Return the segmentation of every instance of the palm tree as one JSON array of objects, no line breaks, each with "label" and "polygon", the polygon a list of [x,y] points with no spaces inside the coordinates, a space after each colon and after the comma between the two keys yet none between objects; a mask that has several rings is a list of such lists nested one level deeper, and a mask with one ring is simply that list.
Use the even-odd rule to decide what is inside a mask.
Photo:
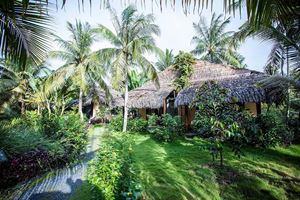
[{"label": "palm tree", "polygon": [[[274,44],[267,63],[265,69],[267,71],[271,68],[276,71],[280,70],[280,74],[275,73],[276,76],[273,76],[263,81],[262,86],[268,88],[279,89],[285,86],[286,91],[286,113],[287,119],[289,115],[290,95],[290,89],[292,88],[299,92],[300,64],[300,46],[299,41],[300,35],[299,24],[300,20],[294,20],[296,21],[291,21],[287,24],[283,25],[279,23],[265,26],[261,26],[258,30],[250,24],[246,22],[240,29],[240,31],[235,34],[235,39],[243,40],[247,37],[252,36],[256,37],[264,41],[272,41]],[[286,67],[284,70],[284,65]]]},{"label": "palm tree", "polygon": [[143,54],[147,52],[157,52],[153,35],[160,35],[160,30],[158,26],[154,24],[154,16],[151,14],[146,15],[138,14],[136,8],[131,5],[126,8],[123,11],[119,19],[114,10],[109,7],[115,31],[115,33],[108,28],[102,25],[99,25],[98,30],[99,34],[105,39],[110,42],[113,47],[102,49],[98,51],[98,55],[103,59],[110,60],[113,79],[113,87],[120,89],[121,85],[124,90],[124,114],[123,131],[125,132],[127,128],[128,109],[127,105],[128,101],[128,89],[129,81],[128,77],[130,69],[139,68],[152,76],[151,79],[156,79],[156,71],[153,65],[147,59]]},{"label": "palm tree", "polygon": [[245,66],[243,63],[244,58],[236,51],[238,44],[233,37],[234,32],[230,31],[225,33],[225,28],[230,22],[230,18],[228,18],[223,21],[221,19],[222,15],[217,16],[214,12],[210,24],[208,25],[202,16],[198,24],[194,23],[193,25],[196,32],[198,36],[194,36],[191,43],[196,45],[195,49],[191,51],[194,55],[199,56],[200,59],[209,61],[215,63],[226,64],[230,64],[239,68],[244,68]]},{"label": "palm tree", "polygon": [[158,61],[155,64],[155,65],[159,71],[162,71],[170,66],[174,63],[174,59],[173,50],[166,49],[165,52],[163,52],[159,53]]},{"label": "palm tree", "polygon": [[37,66],[28,61],[26,65],[21,68],[20,69],[19,65],[11,61],[2,59],[0,62],[0,92],[9,94],[11,97],[13,96],[17,97],[21,105],[21,114],[25,114],[25,109],[26,99],[36,88],[37,82],[41,73],[50,70],[42,64]]},{"label": "palm tree", "polygon": [[128,72],[128,87],[129,91],[141,86],[142,85],[147,81],[148,81],[148,77],[147,74],[143,73],[144,72],[139,73],[135,70],[132,70]]},{"label": "palm tree", "polygon": [[46,54],[49,49],[49,41],[51,41],[50,29],[51,25],[51,18],[48,11],[47,1],[43,0],[35,0],[31,1],[19,0],[0,0],[0,56],[3,57],[8,58],[21,65],[25,65],[28,58],[36,64],[37,64],[44,60]]},{"label": "palm tree", "polygon": [[53,57],[60,58],[65,61],[65,64],[56,71],[51,79],[49,79],[50,84],[52,84],[52,90],[54,90],[61,87],[67,80],[72,79],[72,82],[79,87],[78,110],[81,120],[83,120],[83,113],[82,109],[83,105],[83,95],[86,90],[88,85],[91,78],[95,78],[99,82],[103,88],[108,89],[103,78],[104,70],[100,61],[96,58],[95,54],[91,51],[91,47],[93,43],[96,38],[95,30],[87,23],[82,23],[77,20],[75,25],[68,22],[67,25],[69,32],[71,32],[71,40],[65,40],[57,36],[55,41],[60,45],[62,50],[58,51],[54,51],[49,54]]}]

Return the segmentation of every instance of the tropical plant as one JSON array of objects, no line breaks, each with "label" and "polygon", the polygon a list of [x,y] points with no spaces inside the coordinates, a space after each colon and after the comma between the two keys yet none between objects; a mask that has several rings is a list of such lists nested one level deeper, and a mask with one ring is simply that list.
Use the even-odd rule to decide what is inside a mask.
[{"label": "tropical plant", "polygon": [[[198,89],[197,95],[193,104],[197,109],[194,119],[192,123],[194,128],[199,132],[203,134],[202,136],[208,137],[211,142],[210,150],[212,155],[213,161],[219,154],[220,158],[220,162],[221,168],[223,165],[223,159],[224,143],[228,142],[234,153],[238,156],[240,156],[242,146],[247,143],[244,136],[245,132],[244,124],[247,124],[246,118],[243,112],[240,112],[236,109],[234,104],[227,102],[227,90],[220,86],[214,82],[206,82],[202,87]],[[204,121],[206,123],[202,126]]]},{"label": "tropical plant", "polygon": [[155,64],[156,68],[160,71],[163,71],[164,70],[170,66],[174,63],[174,59],[173,50],[166,49],[165,52],[160,52],[158,58],[157,62]]},{"label": "tropical plant", "polygon": [[38,66],[29,61],[21,68],[18,64],[11,61],[2,59],[0,62],[0,68],[1,72],[0,79],[1,86],[0,87],[0,92],[8,94],[12,97],[17,98],[21,105],[21,114],[25,114],[25,109],[26,99],[35,91],[38,86],[38,83],[41,78],[41,74],[46,74],[50,71],[43,63]]},{"label": "tropical plant", "polygon": [[65,40],[57,36],[55,40],[60,46],[63,49],[59,51],[52,51],[50,55],[54,57],[60,58],[65,61],[65,64],[58,69],[53,75],[51,79],[48,80],[52,85],[53,90],[57,89],[63,86],[67,80],[72,79],[73,84],[77,85],[79,87],[78,110],[81,120],[83,120],[83,113],[82,109],[83,103],[83,96],[89,84],[90,86],[95,80],[99,83],[101,87],[108,91],[108,88],[103,78],[104,72],[103,66],[91,50],[91,46],[96,38],[95,30],[87,23],[82,23],[77,20],[75,25],[68,22],[67,25],[69,32],[71,32],[71,40]]},{"label": "tropical plant", "polygon": [[128,78],[130,69],[138,68],[142,71],[145,71],[153,79],[157,79],[156,70],[152,64],[143,54],[147,52],[156,52],[157,48],[154,41],[153,35],[159,35],[160,31],[158,26],[154,24],[154,16],[151,14],[146,15],[142,14],[138,14],[136,8],[131,5],[123,10],[120,19],[114,10],[109,7],[115,31],[115,33],[103,25],[99,25],[98,32],[102,37],[111,43],[113,47],[101,49],[97,52],[101,60],[109,60],[111,68],[113,80],[113,85],[115,89],[123,89],[124,93],[124,114],[123,131],[126,131],[127,127],[128,113],[128,94],[129,80]]},{"label": "tropical plant", "polygon": [[47,6],[48,1],[44,0],[1,0],[0,5],[0,56],[20,64],[16,66],[26,65],[28,57],[33,63],[37,64],[43,61],[49,48],[49,43],[51,40],[50,30],[51,24],[51,18],[49,14],[48,5]]},{"label": "tropical plant", "polygon": [[300,88],[299,80],[300,70],[299,66],[300,62],[300,47],[299,43],[300,37],[299,24],[299,20],[295,20],[283,25],[278,20],[278,22],[270,25],[262,26],[261,25],[259,29],[255,27],[248,23],[246,23],[241,27],[239,32],[235,36],[238,40],[243,40],[247,37],[251,36],[255,36],[263,41],[272,41],[274,44],[267,63],[265,69],[265,71],[271,72],[270,75],[275,75],[263,81],[261,85],[266,88],[270,88],[272,90],[276,90],[280,89],[286,90],[286,114],[287,118],[289,117],[290,103],[290,97],[291,89],[296,90],[294,91],[299,92]]},{"label": "tropical plant", "polygon": [[199,23],[194,23],[193,26],[195,30],[197,35],[193,37],[191,43],[196,46],[192,53],[197,56],[199,56],[199,59],[206,60],[210,62],[224,64],[229,64],[239,68],[244,68],[245,64],[243,63],[244,59],[242,55],[241,55],[236,51],[238,46],[237,40],[235,40],[233,36],[234,32],[232,31],[225,32],[225,28],[230,22],[230,18],[228,18],[223,21],[222,19],[222,15],[216,16],[215,12],[212,16],[211,21],[209,25],[206,23],[205,18],[201,17]]},{"label": "tropical plant", "polygon": [[174,65],[173,65],[176,70],[177,70],[179,74],[177,78],[173,81],[173,84],[177,92],[181,90],[189,85],[189,79],[193,71],[193,66],[196,62],[196,60],[192,54],[180,51],[178,55],[175,58]]},{"label": "tropical plant", "polygon": [[143,73],[144,72],[139,73],[138,74],[136,70],[132,70],[128,72],[128,89],[129,91],[141,86],[147,81],[148,81],[148,77],[147,74]]}]

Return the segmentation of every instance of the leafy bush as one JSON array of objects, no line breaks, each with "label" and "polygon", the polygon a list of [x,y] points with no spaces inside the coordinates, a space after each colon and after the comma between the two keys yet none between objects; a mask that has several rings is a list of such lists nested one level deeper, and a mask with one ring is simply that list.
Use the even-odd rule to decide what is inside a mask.
[{"label": "leafy bush", "polygon": [[97,187],[97,191],[101,191],[102,199],[112,200],[116,199],[120,199],[122,197],[126,199],[137,199],[140,195],[140,189],[137,184],[135,174],[132,168],[131,148],[132,140],[125,135],[120,135],[116,138],[111,138],[103,142],[96,157],[90,164],[88,174],[88,181]]},{"label": "leafy bush", "polygon": [[27,121],[20,118],[16,118],[9,122],[2,122],[2,129],[0,133],[0,145],[2,149],[6,151],[9,156],[15,156],[21,154],[38,149],[44,150],[49,152],[52,154],[57,154],[57,156],[61,156],[63,154],[63,150],[60,145],[59,141],[57,141],[47,138],[43,133],[39,131],[39,129],[34,127]]},{"label": "leafy bush", "polygon": [[141,118],[134,118],[136,119],[132,119],[128,120],[128,130],[132,132],[136,132],[143,133],[147,132],[147,128],[148,124],[147,120],[145,120]]},{"label": "leafy bush", "polygon": [[67,112],[66,114],[60,117],[59,117],[58,121],[59,125],[59,130],[55,133],[56,139],[60,142],[63,147],[65,152],[68,156],[70,160],[73,160],[77,158],[85,149],[87,141],[87,134],[85,126],[80,120],[80,119],[77,113],[73,112]]},{"label": "leafy bush", "polygon": [[259,127],[259,131],[257,133],[253,139],[252,137],[252,142],[260,145],[266,147],[271,147],[282,144],[289,144],[292,142],[293,138],[293,133],[289,128],[284,120],[285,118],[282,113],[278,110],[274,109],[270,109],[268,112],[264,112],[257,118],[257,122]]},{"label": "leafy bush", "polygon": [[124,118],[120,115],[116,115],[118,116],[113,117],[111,121],[108,126],[109,129],[115,131],[122,131],[123,119]]},{"label": "leafy bush", "polygon": [[154,126],[158,125],[160,118],[159,116],[155,114],[150,114],[152,115],[148,115],[148,125],[150,126]]},{"label": "leafy bush", "polygon": [[[127,126],[127,130],[133,132],[137,132],[142,133],[147,132],[147,130],[148,122],[145,120],[141,118],[135,118],[133,119],[129,119],[128,122]],[[117,116],[113,118],[108,126],[110,130],[117,131],[122,131],[123,121],[123,116],[119,115],[117,115]]]},{"label": "leafy bush", "polygon": [[[3,172],[0,177],[0,184],[10,186],[39,174],[54,167],[57,167],[69,161],[73,161],[78,158],[79,154],[85,150],[86,143],[87,139],[84,124],[81,123],[77,113],[69,112],[62,116],[40,116],[33,112],[27,112],[24,116],[10,120],[12,121],[2,121],[0,127],[0,147],[8,154],[9,160],[5,165],[6,169],[11,169]],[[15,167],[17,163],[19,167]]]},{"label": "leafy bush", "polygon": [[181,120],[180,116],[177,116],[173,117],[169,114],[164,114],[161,119],[161,126],[160,126],[150,129],[150,133],[151,133],[153,137],[159,141],[168,142],[174,141],[178,136],[182,134],[183,130],[183,124],[181,121]]}]

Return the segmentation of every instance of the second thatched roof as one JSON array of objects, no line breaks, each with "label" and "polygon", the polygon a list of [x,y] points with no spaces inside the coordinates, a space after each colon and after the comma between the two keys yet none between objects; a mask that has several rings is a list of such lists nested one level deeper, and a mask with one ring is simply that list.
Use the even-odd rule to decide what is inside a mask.
[{"label": "second thatched roof", "polygon": [[[204,61],[197,61],[193,68],[193,73],[189,79],[190,86],[187,87],[179,92],[175,101],[175,106],[188,105],[193,102],[196,93],[198,88],[208,81],[215,81],[225,87],[229,92],[228,99],[233,99],[230,97],[235,97],[236,100],[241,103],[250,102],[272,102],[276,101],[276,96],[272,96],[265,90],[257,86],[257,83],[268,76],[263,73],[246,69],[237,69],[231,66],[211,63]],[[172,82],[178,77],[178,72],[172,67],[170,67],[158,74],[158,79],[160,87],[156,86],[155,82],[149,81],[144,85],[129,92],[129,100],[128,104],[129,108],[150,108],[154,109],[163,107],[164,102],[164,98],[168,97],[175,89]]]}]

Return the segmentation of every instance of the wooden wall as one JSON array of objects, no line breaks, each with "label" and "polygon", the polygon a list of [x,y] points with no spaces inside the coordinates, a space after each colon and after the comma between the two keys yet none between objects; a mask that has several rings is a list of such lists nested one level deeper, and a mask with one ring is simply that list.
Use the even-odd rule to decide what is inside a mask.
[{"label": "wooden wall", "polygon": [[254,116],[256,116],[261,113],[261,105],[262,104],[253,102],[249,102],[244,104],[246,110],[247,110]]},{"label": "wooden wall", "polygon": [[186,129],[190,129],[191,127],[191,123],[194,118],[196,110],[195,108],[190,108],[187,106],[179,106],[178,109],[178,115],[180,115],[182,119],[182,123],[183,122]]}]

